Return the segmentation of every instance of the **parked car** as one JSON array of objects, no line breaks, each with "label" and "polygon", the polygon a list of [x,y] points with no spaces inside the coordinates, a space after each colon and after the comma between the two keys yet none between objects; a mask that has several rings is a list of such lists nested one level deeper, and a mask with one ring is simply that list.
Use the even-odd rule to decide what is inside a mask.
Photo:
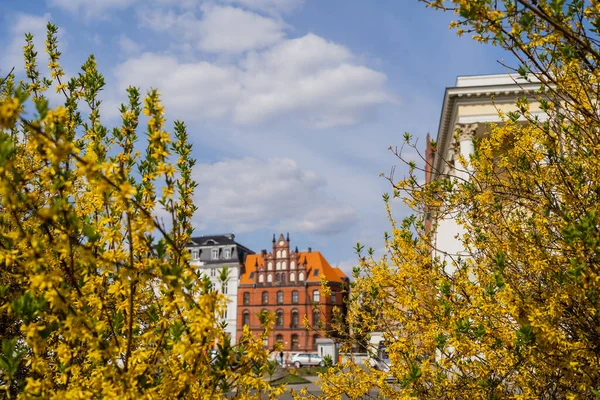
[{"label": "parked car", "polygon": [[292,356],[290,363],[297,368],[304,366],[321,366],[321,367],[325,366],[325,362],[324,362],[323,358],[316,353],[299,353]]}]

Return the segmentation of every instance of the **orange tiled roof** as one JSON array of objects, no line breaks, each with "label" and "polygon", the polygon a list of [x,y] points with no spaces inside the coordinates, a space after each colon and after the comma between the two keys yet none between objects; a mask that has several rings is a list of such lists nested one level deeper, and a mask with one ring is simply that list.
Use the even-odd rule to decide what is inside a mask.
[{"label": "orange tiled roof", "polygon": [[[311,253],[305,252],[299,252],[298,261],[299,263],[303,263],[306,258],[307,264],[307,282],[320,282],[321,278],[324,277],[331,282],[342,282],[346,275],[338,268],[331,267],[327,261],[319,251],[312,251]],[[250,278],[251,273],[257,271],[256,263],[260,266],[264,266],[264,260],[260,254],[250,254],[246,256],[245,267],[245,271],[240,277],[240,284],[251,284],[255,282],[254,278]],[[315,273],[318,270],[316,277]]]}]

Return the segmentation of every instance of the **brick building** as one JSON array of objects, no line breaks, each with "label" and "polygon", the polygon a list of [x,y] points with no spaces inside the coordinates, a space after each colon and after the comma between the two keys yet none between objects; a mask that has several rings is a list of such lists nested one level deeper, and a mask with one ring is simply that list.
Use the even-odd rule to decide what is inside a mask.
[{"label": "brick building", "polygon": [[[259,254],[249,254],[246,258],[245,264],[240,276],[238,299],[238,321],[237,325],[238,339],[241,335],[244,325],[249,325],[252,330],[258,333],[262,328],[258,316],[263,310],[275,313],[276,317],[275,327],[271,336],[265,343],[265,347],[272,348],[276,342],[281,342],[285,351],[301,351],[316,350],[316,339],[324,337],[331,317],[333,307],[337,307],[345,313],[345,299],[347,295],[348,277],[338,268],[331,267],[322,254],[316,251],[299,252],[297,247],[291,252],[289,234],[284,238],[283,233],[278,240],[273,236],[272,252],[264,250]],[[331,289],[331,296],[323,296],[321,292],[321,280],[324,276]],[[315,331],[307,330],[304,325],[305,315]],[[320,328],[318,321],[322,321]]]}]

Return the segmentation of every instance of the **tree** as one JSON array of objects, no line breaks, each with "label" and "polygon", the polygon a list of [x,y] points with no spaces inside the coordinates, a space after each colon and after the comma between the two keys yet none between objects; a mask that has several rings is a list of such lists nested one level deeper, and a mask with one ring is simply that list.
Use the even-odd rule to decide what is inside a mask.
[{"label": "tree", "polygon": [[[474,142],[475,152],[470,160],[461,159],[462,166],[471,168],[468,179],[444,178],[419,186],[416,164],[409,162],[410,174],[404,181],[392,181],[395,198],[400,197],[417,213],[397,224],[390,215],[392,230],[385,234],[386,253],[381,260],[362,258],[355,274],[355,297],[366,292],[377,304],[378,317],[363,326],[365,330],[386,329],[391,366],[389,372],[366,370],[352,365],[324,377],[324,395],[333,398],[345,392],[355,399],[376,385],[388,397],[467,398],[595,398],[600,395],[600,227],[600,177],[599,114],[600,9],[595,2],[572,0],[508,0],[454,1],[425,0],[430,7],[453,11],[460,19],[452,23],[458,34],[471,33],[476,40],[500,46],[511,52],[521,64],[513,68],[520,76],[540,82],[540,91],[517,101],[517,111],[501,115],[504,123],[490,126],[487,136]],[[425,228],[425,211],[440,217],[452,213],[467,232],[461,239],[469,257],[454,260],[452,268],[432,255],[431,242],[432,231]],[[528,110],[534,100],[548,116],[540,120]],[[350,321],[360,321],[360,308],[351,306]],[[383,196],[389,212],[390,196]],[[397,381],[391,384],[385,380],[391,376]]]},{"label": "tree", "polygon": [[[25,65],[27,80],[17,83],[13,71],[0,81],[0,311],[2,350],[0,357],[0,388],[6,397],[107,398],[219,398],[230,392],[239,398],[267,393],[272,399],[282,392],[262,380],[269,364],[261,341],[246,331],[238,346],[232,346],[218,319],[226,304],[226,298],[195,272],[185,247],[192,233],[191,220],[195,207],[191,198],[196,185],[190,177],[194,164],[184,122],[175,121],[173,138],[165,129],[164,110],[156,90],[151,90],[142,101],[137,87],[127,88],[129,103],[120,106],[121,125],[110,130],[101,123],[99,94],[106,85],[91,55],[77,76],[67,80],[60,64],[56,26],[48,24],[47,48],[50,77],[43,77],[38,70],[32,35],[26,34]],[[53,88],[64,97],[64,105],[50,109],[44,93]],[[147,118],[147,143],[141,148],[137,137],[141,112]],[[161,208],[168,217],[167,225],[155,216]],[[216,360],[210,351],[218,344]]]}]

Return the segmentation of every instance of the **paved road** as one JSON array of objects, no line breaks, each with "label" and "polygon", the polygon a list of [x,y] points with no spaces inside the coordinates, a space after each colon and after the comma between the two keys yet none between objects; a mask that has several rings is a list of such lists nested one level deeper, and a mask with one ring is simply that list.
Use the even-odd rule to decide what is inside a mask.
[{"label": "paved road", "polygon": [[[319,386],[314,383],[319,378],[315,376],[304,376],[305,380],[306,379],[312,382],[308,384],[301,384],[287,385],[288,390],[286,390],[286,393],[279,398],[286,400],[293,399],[292,395],[289,393],[290,389],[298,392],[304,387],[306,387],[308,392],[309,393],[316,396],[320,395],[322,392]],[[369,391],[369,396],[364,398],[370,399],[374,399],[378,398],[378,391]],[[346,396],[343,396],[342,399],[350,399]]]}]

